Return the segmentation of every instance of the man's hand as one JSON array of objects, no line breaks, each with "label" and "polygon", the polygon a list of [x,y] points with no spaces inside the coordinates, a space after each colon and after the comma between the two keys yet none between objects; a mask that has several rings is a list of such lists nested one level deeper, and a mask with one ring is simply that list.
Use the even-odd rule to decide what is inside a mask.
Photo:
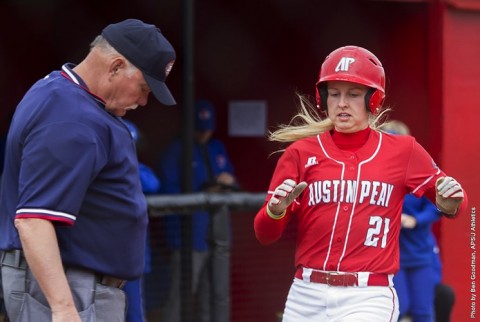
[{"label": "man's hand", "polygon": [[301,182],[298,184],[294,181],[290,179],[286,179],[285,181],[276,188],[271,198],[268,203],[267,208],[267,212],[275,216],[282,216],[286,209],[303,191],[307,186],[307,182]]},{"label": "man's hand", "polygon": [[450,177],[442,177],[436,180],[436,205],[438,209],[449,217],[455,216],[458,208],[464,199],[464,194],[463,190],[461,186],[454,178]]}]

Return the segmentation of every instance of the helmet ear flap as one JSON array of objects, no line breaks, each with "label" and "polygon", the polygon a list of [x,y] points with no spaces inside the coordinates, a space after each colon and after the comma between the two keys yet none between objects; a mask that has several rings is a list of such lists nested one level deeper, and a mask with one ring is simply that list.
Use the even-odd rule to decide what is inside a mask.
[{"label": "helmet ear flap", "polygon": [[328,95],[326,83],[321,83],[316,86],[316,92],[317,108],[318,108],[323,112],[327,112],[327,99]]},{"label": "helmet ear flap", "polygon": [[381,108],[385,97],[384,93],[379,90],[374,88],[370,88],[366,94],[365,97],[365,102],[367,110],[371,112],[375,115],[379,113],[380,109]]}]

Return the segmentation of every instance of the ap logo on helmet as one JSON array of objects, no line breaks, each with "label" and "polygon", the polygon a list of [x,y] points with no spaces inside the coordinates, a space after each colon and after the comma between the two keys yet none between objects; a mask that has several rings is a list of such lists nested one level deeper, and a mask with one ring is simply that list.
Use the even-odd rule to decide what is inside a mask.
[{"label": "ap logo on helmet", "polygon": [[335,72],[344,71],[348,71],[351,64],[355,62],[355,60],[354,58],[346,57],[342,57],[335,69]]}]

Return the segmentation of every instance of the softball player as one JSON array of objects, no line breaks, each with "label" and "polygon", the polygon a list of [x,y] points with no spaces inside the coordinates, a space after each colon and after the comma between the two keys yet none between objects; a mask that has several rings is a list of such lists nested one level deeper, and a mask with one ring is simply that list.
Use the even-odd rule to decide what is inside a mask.
[{"label": "softball player", "polygon": [[322,119],[310,107],[307,99],[301,96],[301,112],[294,118],[305,122],[282,126],[270,136],[271,141],[292,142],[279,159],[271,181],[266,201],[255,217],[254,227],[257,238],[262,244],[271,244],[279,239],[293,215],[297,217],[298,233],[295,259],[296,273],[288,295],[283,318],[283,322],[334,321],[395,321],[398,317],[398,300],[391,280],[399,268],[399,236],[402,205],[405,194],[411,193],[419,197],[425,195],[448,217],[455,217],[466,209],[466,194],[458,182],[444,173],[413,137],[387,134],[378,131],[381,108],[385,97],[385,73],[380,61],[368,50],[353,45],[337,49],[327,56],[321,67],[316,89],[317,106],[327,117]]}]

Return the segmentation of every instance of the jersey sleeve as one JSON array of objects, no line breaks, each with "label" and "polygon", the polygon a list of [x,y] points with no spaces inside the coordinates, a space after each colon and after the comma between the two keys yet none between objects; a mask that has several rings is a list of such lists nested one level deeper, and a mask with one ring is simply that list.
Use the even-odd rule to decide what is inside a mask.
[{"label": "jersey sleeve", "polygon": [[90,182],[106,162],[107,155],[104,144],[99,140],[92,128],[80,123],[66,122],[47,125],[34,130],[25,138],[23,150],[19,181],[19,199],[15,218],[41,218],[53,221],[73,225]]},{"label": "jersey sleeve", "polygon": [[266,209],[268,202],[272,196],[276,188],[287,179],[291,179],[298,183],[299,177],[299,173],[296,158],[293,157],[293,151],[287,149],[278,160],[277,165],[271,180],[268,193],[264,204],[255,216],[254,225],[255,234],[260,243],[265,244],[271,244],[281,238],[293,214],[292,207],[295,203],[292,204],[287,210],[285,216],[281,219],[274,219],[268,216]]},{"label": "jersey sleeve", "polygon": [[[423,147],[414,140],[413,145],[412,154],[409,162],[407,176],[407,186],[416,197],[426,196],[435,206],[436,204],[436,190],[435,185],[438,178],[446,176],[448,175],[440,169],[436,164],[433,159]],[[468,205],[468,200],[466,192],[464,188],[464,200],[457,211],[457,215],[466,212]]]},{"label": "jersey sleeve", "polygon": [[435,196],[435,183],[437,178],[445,175],[443,171],[437,166],[433,159],[425,149],[412,138],[412,150],[410,159],[407,168],[406,185],[409,191],[413,193],[416,197],[420,197],[426,194],[433,203],[435,199],[431,200],[432,194]]}]

